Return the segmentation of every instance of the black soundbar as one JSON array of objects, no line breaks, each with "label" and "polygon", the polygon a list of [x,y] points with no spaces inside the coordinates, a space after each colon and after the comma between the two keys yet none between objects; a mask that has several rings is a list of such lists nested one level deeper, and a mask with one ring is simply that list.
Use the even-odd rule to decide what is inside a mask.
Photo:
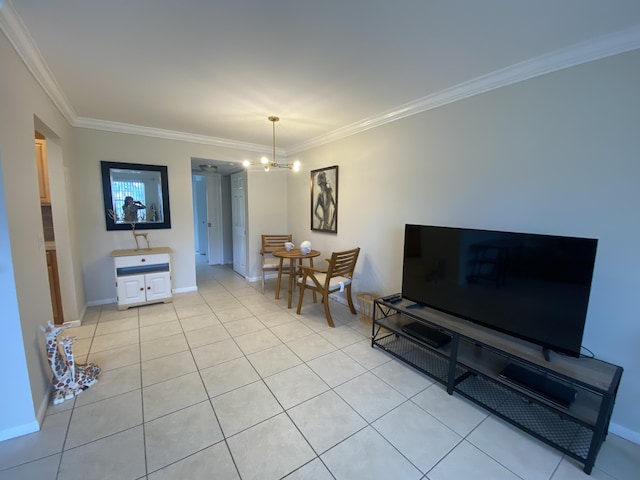
[{"label": "black soundbar", "polygon": [[575,399],[577,393],[574,389],[563,384],[546,376],[515,364],[510,364],[499,373],[500,377],[539,395],[556,404],[567,409]]}]

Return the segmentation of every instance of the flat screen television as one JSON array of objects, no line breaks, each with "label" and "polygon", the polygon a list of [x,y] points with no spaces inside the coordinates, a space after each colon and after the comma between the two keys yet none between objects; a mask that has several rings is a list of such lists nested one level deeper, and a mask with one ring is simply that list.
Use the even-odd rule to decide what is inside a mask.
[{"label": "flat screen television", "polygon": [[579,358],[588,305],[597,246],[597,239],[406,224],[405,231],[402,288],[402,296],[410,301],[469,320],[539,345],[545,348]]}]

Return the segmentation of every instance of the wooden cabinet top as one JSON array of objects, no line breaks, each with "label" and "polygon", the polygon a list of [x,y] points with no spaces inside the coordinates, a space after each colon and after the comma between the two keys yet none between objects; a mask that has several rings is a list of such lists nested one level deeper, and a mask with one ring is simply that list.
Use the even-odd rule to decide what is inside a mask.
[{"label": "wooden cabinet top", "polygon": [[114,257],[130,256],[139,255],[146,255],[167,253],[171,253],[171,247],[154,247],[156,248],[144,249],[137,250],[135,249],[131,249],[115,250],[111,252],[111,256]]}]

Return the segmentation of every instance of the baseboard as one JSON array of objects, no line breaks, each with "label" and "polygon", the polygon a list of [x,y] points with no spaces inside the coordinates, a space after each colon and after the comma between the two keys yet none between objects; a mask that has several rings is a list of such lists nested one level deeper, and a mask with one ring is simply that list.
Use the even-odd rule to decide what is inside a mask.
[{"label": "baseboard", "polygon": [[172,293],[184,293],[193,292],[198,290],[198,287],[196,286],[190,286],[192,287],[187,287],[175,289],[172,290]]},{"label": "baseboard", "polygon": [[640,445],[640,433],[614,423],[610,423],[609,432],[627,440],[633,443]]},{"label": "baseboard", "polygon": [[40,423],[36,420],[32,421],[32,422],[0,431],[0,441],[2,441],[14,438],[36,432],[40,430]]},{"label": "baseboard", "polygon": [[[37,420],[40,426],[43,424],[46,414],[51,398],[51,390],[49,387],[46,394],[41,402],[36,415]],[[53,381],[52,377],[49,383]]]},{"label": "baseboard", "polygon": [[99,306],[107,304],[117,303],[117,298],[110,298],[112,299],[107,299],[91,301],[87,302],[87,305],[91,307],[95,306]]}]

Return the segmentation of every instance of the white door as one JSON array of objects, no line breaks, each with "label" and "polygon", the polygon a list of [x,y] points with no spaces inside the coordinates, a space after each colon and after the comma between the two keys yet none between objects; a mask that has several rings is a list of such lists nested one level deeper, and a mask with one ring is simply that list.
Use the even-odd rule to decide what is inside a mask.
[{"label": "white door", "polygon": [[246,238],[247,234],[246,229],[246,173],[243,172],[231,175],[232,216],[233,238],[233,267],[235,271],[241,275],[246,276]]},{"label": "white door", "polygon": [[223,236],[222,211],[222,194],[221,189],[222,177],[216,174],[208,176],[207,181],[207,206],[208,228],[208,252],[210,265],[217,265],[223,263],[223,249],[224,245]]},{"label": "white door", "polygon": [[194,211],[195,236],[196,244],[195,246],[196,252],[202,255],[207,255],[209,242],[208,237],[207,199],[207,180],[205,176],[195,175],[193,177]]}]

